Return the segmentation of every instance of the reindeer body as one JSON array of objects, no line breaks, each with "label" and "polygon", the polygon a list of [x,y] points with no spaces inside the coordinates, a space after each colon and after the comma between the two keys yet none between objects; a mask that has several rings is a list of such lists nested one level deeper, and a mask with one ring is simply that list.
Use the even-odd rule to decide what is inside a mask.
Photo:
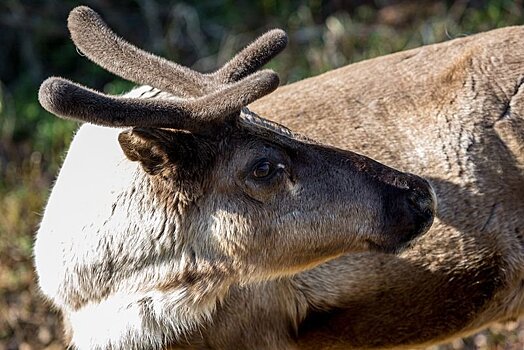
[{"label": "reindeer body", "polygon": [[421,174],[430,180],[436,191],[439,204],[435,222],[429,231],[398,256],[366,252],[346,255],[289,278],[254,286],[232,288],[209,325],[195,333],[189,348],[285,348],[318,349],[419,348],[471,333],[493,322],[515,319],[524,313],[524,106],[522,98],[524,70],[523,26],[493,31],[361,62],[286,86],[250,105],[252,110],[309,136],[342,148],[353,149],[404,170]]},{"label": "reindeer body", "polygon": [[[471,332],[492,322],[518,318],[524,311],[524,109],[523,97],[524,59],[523,26],[493,31],[361,62],[283,87],[250,106],[253,110],[316,139],[367,154],[380,161],[428,178],[436,190],[439,205],[435,224],[415,245],[395,258],[373,253],[349,255],[297,276],[293,280],[303,283],[313,305],[329,312],[319,312],[307,317],[299,332],[299,344],[306,348],[387,348],[431,344]],[[279,102],[286,101],[284,109]]]}]

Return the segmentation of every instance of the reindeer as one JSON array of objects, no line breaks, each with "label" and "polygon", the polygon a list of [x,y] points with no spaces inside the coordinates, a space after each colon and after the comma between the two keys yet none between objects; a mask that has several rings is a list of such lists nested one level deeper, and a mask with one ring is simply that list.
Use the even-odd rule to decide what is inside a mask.
[{"label": "reindeer", "polygon": [[[142,86],[123,96],[109,96],[61,78],[50,78],[42,84],[38,96],[43,107],[60,117],[86,122],[76,134],[49,199],[35,243],[35,265],[41,290],[62,313],[69,344],[81,349],[156,349],[164,347],[228,348],[281,348],[293,346],[292,337],[310,311],[309,286],[294,282],[294,276],[349,253],[365,251],[396,252],[430,228],[435,210],[435,196],[427,181],[410,173],[400,172],[361,155],[314,141],[250,112],[245,106],[278,88],[278,76],[270,70],[256,71],[286,46],[286,34],[278,29],[266,33],[214,73],[204,75],[140,50],[116,36],[93,10],[83,6],[72,10],[67,24],[77,48],[101,67]],[[242,317],[250,313],[261,322],[250,325],[249,333],[260,329],[260,334],[235,344],[247,329]],[[235,308],[244,308],[228,325],[221,322],[236,299]]]}]

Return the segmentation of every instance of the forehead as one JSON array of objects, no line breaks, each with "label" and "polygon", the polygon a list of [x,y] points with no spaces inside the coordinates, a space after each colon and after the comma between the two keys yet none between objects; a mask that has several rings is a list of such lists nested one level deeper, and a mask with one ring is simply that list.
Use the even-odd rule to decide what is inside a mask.
[{"label": "forehead", "polygon": [[294,132],[282,125],[277,123],[260,117],[246,108],[243,108],[239,118],[240,125],[247,129],[252,133],[263,138],[273,142],[280,143],[282,142],[287,144],[292,143],[317,143],[312,140],[300,134]]}]

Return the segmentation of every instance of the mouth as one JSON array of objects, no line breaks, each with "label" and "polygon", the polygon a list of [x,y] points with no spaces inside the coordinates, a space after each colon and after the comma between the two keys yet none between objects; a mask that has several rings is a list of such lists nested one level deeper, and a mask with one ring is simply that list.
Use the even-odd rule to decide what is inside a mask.
[{"label": "mouth", "polygon": [[367,246],[370,251],[374,252],[390,254],[398,254],[407,249],[409,249],[414,246],[416,240],[411,237],[406,238],[405,239],[393,242],[387,243],[384,242],[378,243],[370,239],[366,240]]},{"label": "mouth", "polygon": [[391,245],[378,244],[370,240],[367,240],[366,242],[368,246],[369,250],[369,251],[374,252],[380,253],[395,254],[399,253],[400,249],[402,249],[397,246]]}]

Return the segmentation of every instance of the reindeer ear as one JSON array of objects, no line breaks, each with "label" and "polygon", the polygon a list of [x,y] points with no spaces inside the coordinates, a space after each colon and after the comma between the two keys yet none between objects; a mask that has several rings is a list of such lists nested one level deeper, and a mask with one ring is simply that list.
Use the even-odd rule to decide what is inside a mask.
[{"label": "reindeer ear", "polygon": [[123,151],[127,158],[132,161],[139,161],[146,172],[152,175],[157,175],[164,169],[169,159],[168,155],[169,143],[162,131],[157,129],[135,128],[133,129],[126,130],[119,134],[118,140]]}]

